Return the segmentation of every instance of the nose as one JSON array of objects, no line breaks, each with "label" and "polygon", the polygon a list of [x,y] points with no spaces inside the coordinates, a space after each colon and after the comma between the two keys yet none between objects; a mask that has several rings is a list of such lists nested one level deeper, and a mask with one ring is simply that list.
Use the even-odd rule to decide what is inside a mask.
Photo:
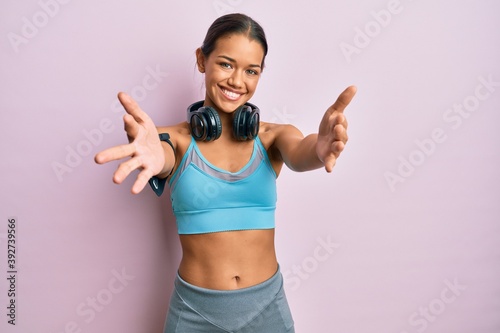
[{"label": "nose", "polygon": [[234,70],[231,75],[228,79],[228,84],[233,87],[236,88],[241,88],[243,84],[242,73],[238,70]]}]

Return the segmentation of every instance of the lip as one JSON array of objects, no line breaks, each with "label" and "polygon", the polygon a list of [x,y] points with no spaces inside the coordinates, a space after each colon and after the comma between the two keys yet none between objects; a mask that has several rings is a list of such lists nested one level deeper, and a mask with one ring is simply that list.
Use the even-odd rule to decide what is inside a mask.
[{"label": "lip", "polygon": [[243,93],[230,89],[223,87],[219,86],[220,91],[223,96],[228,100],[232,101],[236,101],[240,99],[243,94]]}]

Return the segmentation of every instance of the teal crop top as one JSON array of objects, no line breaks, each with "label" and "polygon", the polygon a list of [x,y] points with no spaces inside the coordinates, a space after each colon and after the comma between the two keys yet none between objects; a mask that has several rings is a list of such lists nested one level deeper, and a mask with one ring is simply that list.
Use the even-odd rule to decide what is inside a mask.
[{"label": "teal crop top", "polygon": [[193,138],[175,173],[171,177],[169,181],[173,212],[175,216],[179,234],[196,234],[227,231],[259,229],[271,229],[275,227],[275,211],[277,198],[276,185],[276,174],[271,164],[266,151],[258,137],[255,138],[252,156],[248,163],[239,171],[232,173],[215,166],[205,159]]}]

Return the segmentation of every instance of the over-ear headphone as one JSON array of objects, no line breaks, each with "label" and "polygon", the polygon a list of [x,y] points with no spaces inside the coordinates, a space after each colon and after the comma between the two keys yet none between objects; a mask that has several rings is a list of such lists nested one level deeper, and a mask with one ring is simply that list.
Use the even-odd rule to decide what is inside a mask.
[{"label": "over-ear headphone", "polygon": [[[218,139],[222,132],[222,125],[218,113],[213,107],[207,106],[203,106],[204,101],[200,101],[194,103],[187,108],[187,120],[190,125],[192,136],[199,141],[212,141]],[[254,139],[259,134],[260,112],[256,106],[250,103],[245,103],[234,112],[233,119],[233,134],[235,138],[241,141]]]}]

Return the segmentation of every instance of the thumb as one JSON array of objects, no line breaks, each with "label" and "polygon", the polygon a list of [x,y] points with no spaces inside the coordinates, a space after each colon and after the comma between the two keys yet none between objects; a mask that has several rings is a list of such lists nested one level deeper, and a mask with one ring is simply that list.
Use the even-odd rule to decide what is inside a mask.
[{"label": "thumb", "polygon": [[334,104],[330,107],[331,109],[342,113],[349,104],[355,95],[357,91],[357,87],[353,85],[347,87],[338,97]]}]

